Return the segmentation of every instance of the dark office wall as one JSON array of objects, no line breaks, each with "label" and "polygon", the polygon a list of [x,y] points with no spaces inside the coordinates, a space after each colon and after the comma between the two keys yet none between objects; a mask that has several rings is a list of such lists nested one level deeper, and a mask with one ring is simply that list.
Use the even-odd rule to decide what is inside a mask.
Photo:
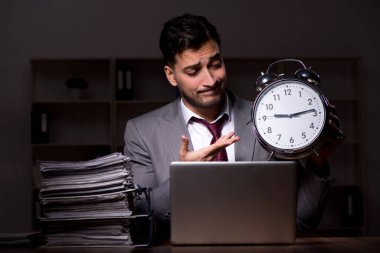
[{"label": "dark office wall", "polygon": [[378,128],[376,119],[380,103],[378,98],[379,48],[380,42],[378,25],[380,21],[377,17],[380,10],[377,1],[364,0],[360,1],[305,1],[299,0],[283,1],[217,0],[207,1],[199,0],[187,1],[165,0],[155,1],[107,0],[52,0],[48,1],[34,0],[5,0],[0,2],[0,168],[0,232],[23,231],[31,229],[31,179],[29,111],[31,89],[29,59],[34,58],[80,58],[123,57],[160,57],[157,42],[162,23],[170,17],[186,12],[190,12],[205,15],[217,25],[223,38],[223,51],[226,56],[235,57],[273,57],[278,58],[291,56],[302,57],[362,57],[362,83],[363,113],[362,118],[365,168],[364,175],[368,207],[366,216],[370,234],[380,234],[380,204],[377,200],[380,193],[377,151]]}]

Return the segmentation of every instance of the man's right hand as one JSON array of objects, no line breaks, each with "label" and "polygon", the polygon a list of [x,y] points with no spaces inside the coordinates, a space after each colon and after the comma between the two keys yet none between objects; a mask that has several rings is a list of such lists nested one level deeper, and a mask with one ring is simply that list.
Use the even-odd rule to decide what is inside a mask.
[{"label": "man's right hand", "polygon": [[240,137],[234,135],[234,131],[220,137],[216,142],[205,148],[195,151],[189,151],[189,140],[185,135],[181,136],[181,144],[179,152],[179,160],[182,161],[212,161],[215,154],[219,152],[219,151],[236,142],[240,140]]}]

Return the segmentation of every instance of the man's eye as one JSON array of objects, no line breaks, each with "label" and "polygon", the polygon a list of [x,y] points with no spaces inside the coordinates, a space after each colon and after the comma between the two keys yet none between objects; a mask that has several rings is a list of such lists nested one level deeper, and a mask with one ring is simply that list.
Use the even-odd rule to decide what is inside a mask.
[{"label": "man's eye", "polygon": [[218,64],[214,64],[213,63],[212,68],[221,68],[222,64],[220,63]]},{"label": "man's eye", "polygon": [[217,62],[212,64],[211,65],[210,67],[214,69],[218,69],[222,67],[222,62],[220,61]]},{"label": "man's eye", "polygon": [[189,71],[188,70],[187,75],[192,76],[196,76],[198,74],[198,70],[191,70],[193,71]]}]

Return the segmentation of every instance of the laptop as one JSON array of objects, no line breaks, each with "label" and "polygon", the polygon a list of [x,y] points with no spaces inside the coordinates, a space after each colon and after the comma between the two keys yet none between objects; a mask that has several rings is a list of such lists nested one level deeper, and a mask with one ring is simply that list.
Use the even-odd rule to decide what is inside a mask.
[{"label": "laptop", "polygon": [[171,221],[171,243],[175,245],[252,244],[293,244],[296,237],[297,164],[293,161],[258,161],[256,162],[171,162],[170,167]]}]

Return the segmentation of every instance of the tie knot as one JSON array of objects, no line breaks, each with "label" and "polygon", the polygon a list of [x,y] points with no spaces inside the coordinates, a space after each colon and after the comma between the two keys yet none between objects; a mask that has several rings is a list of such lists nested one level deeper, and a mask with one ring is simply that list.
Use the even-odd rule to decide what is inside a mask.
[{"label": "tie knot", "polygon": [[[226,120],[228,120],[228,116],[227,114],[223,114],[221,118],[219,118],[216,122],[212,123],[210,123],[205,120],[194,117],[191,118],[192,121],[205,125],[211,133],[213,137],[210,144],[212,144],[216,142],[220,137],[222,128]],[[228,158],[227,154],[226,149],[223,149],[214,155],[213,161],[228,161]]]},{"label": "tie knot", "polygon": [[221,131],[224,124],[227,119],[228,121],[228,116],[227,114],[223,114],[221,118],[219,118],[216,122],[212,123],[207,122],[206,120],[194,117],[191,118],[191,120],[195,122],[200,123],[206,126],[211,133],[213,137],[212,142],[210,143],[214,143],[217,139],[219,139],[221,135]]}]

